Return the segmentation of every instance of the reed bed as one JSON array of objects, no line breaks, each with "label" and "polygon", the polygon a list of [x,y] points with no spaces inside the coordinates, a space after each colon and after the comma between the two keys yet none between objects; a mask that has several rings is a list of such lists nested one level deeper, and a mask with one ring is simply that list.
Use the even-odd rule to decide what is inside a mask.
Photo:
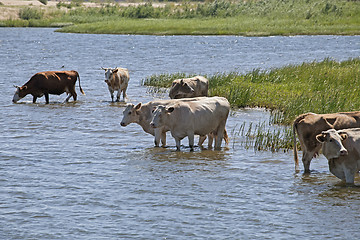
[{"label": "reed bed", "polygon": [[[298,115],[308,112],[321,113],[328,113],[344,111],[355,111],[360,109],[360,58],[355,58],[340,62],[329,59],[325,59],[319,62],[304,63],[299,65],[289,65],[281,68],[277,68],[269,70],[262,70],[256,69],[248,73],[243,74],[235,72],[225,73],[218,73],[211,76],[206,76],[209,80],[209,90],[210,96],[222,96],[227,98],[233,108],[252,107],[263,107],[269,109],[271,113],[270,125],[277,124],[283,125],[284,128],[276,130],[268,130],[264,131],[264,127],[258,126],[256,132],[248,135],[250,140],[252,135],[255,139],[254,147],[260,150],[264,148],[276,151],[281,148],[292,148],[292,143],[288,127]],[[173,75],[169,74],[152,75],[143,80],[142,84],[146,86],[159,87],[170,87],[173,80],[179,78],[190,76],[186,74],[177,73]]]}]

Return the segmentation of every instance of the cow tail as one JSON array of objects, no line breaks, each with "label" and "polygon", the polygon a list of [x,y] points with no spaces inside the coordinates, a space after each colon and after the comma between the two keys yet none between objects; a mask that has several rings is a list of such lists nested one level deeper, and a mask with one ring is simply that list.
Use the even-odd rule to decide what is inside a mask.
[{"label": "cow tail", "polygon": [[295,167],[295,171],[299,171],[299,162],[297,148],[296,134],[296,130],[297,120],[295,120],[293,124],[293,149],[294,157]]},{"label": "cow tail", "polygon": [[77,77],[79,81],[79,87],[80,91],[84,96],[85,94],[80,84],[80,77],[78,73],[77,72]]},{"label": "cow tail", "polygon": [[227,146],[229,143],[229,139],[226,129],[224,129],[223,138]]}]

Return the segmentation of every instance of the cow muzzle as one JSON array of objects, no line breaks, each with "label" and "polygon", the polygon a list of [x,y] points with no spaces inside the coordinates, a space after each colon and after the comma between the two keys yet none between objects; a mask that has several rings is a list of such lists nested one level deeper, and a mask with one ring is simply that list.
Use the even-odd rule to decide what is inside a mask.
[{"label": "cow muzzle", "polygon": [[348,155],[348,151],[346,149],[342,149],[341,151],[340,149],[340,156],[347,156]]},{"label": "cow muzzle", "polygon": [[120,125],[124,127],[128,125],[123,122],[121,122]]}]

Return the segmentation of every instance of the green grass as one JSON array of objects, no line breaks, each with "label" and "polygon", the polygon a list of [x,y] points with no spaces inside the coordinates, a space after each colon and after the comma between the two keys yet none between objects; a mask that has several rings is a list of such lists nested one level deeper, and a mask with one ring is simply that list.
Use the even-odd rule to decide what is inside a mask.
[{"label": "green grass", "polygon": [[[209,96],[222,96],[228,99],[232,107],[236,108],[247,107],[264,107],[271,110],[271,124],[280,124],[286,126],[281,130],[267,130],[261,125],[256,127],[254,131],[248,130],[244,132],[251,132],[242,136],[246,137],[248,145],[253,147],[258,150],[270,150],[275,151],[292,148],[291,131],[289,127],[295,118],[299,115],[306,112],[323,113],[329,113],[347,111],[358,111],[360,108],[360,58],[356,58],[341,62],[327,59],[320,62],[304,63],[300,65],[291,65],[266,71],[255,70],[245,74],[235,72],[214,74],[210,76],[206,76],[209,80]],[[189,76],[186,74],[177,73],[175,74],[162,74],[149,76],[143,80],[142,84],[146,86],[159,87],[170,87],[173,80],[179,78]],[[238,133],[234,133],[233,138]]]},{"label": "green grass", "polygon": [[120,34],[188,35],[234,35],[255,36],[313,34],[324,34],[353,35],[360,34],[360,1],[331,0],[325,0],[258,0],[240,1],[214,0],[216,1],[196,2],[166,3],[164,7],[155,7],[150,3],[138,6],[122,7],[115,3],[111,4],[104,4],[96,8],[86,8],[80,4],[65,6],[58,4],[60,9],[53,9],[45,11],[27,7],[22,15],[22,19],[15,21],[10,20],[0,21],[0,26],[68,26],[58,30],[62,32]]}]

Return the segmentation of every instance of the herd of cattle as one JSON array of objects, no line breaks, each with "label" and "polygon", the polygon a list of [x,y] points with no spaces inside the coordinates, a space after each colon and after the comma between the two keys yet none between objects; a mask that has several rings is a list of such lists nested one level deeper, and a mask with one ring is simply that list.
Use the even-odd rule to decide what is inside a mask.
[{"label": "herd of cattle", "polygon": [[[176,142],[177,151],[180,151],[180,141],[188,136],[189,146],[193,151],[194,143],[194,135],[199,135],[198,146],[202,146],[203,142],[208,138],[208,148],[212,148],[214,138],[215,140],[214,148],[220,150],[222,139],[228,144],[228,137],[225,126],[230,110],[230,105],[227,99],[222,97],[208,97],[208,80],[200,75],[192,78],[174,80],[169,92],[169,100],[157,100],[146,103],[128,104],[123,112],[123,118],[120,124],[124,127],[131,123],[137,123],[148,133],[155,137],[155,146],[166,145],[166,132],[169,131]],[[299,165],[296,138],[297,134],[303,154],[302,159],[305,173],[309,173],[311,160],[319,154],[320,148],[328,160],[330,172],[348,184],[354,184],[354,177],[360,169],[360,111],[356,112],[348,112],[325,114],[306,113],[297,117],[293,125],[295,171],[299,171]],[[77,96],[75,89],[75,84],[78,78],[80,93],[85,94],[81,87],[79,74],[75,71],[47,71],[37,73],[21,87],[16,86],[16,91],[13,98],[14,104],[30,93],[33,97],[33,104],[40,97],[45,96],[46,103],[49,103],[49,94],[59,95],[65,92],[68,94],[66,102],[72,97],[76,102]],[[105,81],[108,86],[112,101],[114,101],[114,92],[117,91],[116,101],[120,101],[121,92],[124,102],[127,97],[126,92],[130,78],[128,70],[124,68],[102,68],[105,72]]]}]

